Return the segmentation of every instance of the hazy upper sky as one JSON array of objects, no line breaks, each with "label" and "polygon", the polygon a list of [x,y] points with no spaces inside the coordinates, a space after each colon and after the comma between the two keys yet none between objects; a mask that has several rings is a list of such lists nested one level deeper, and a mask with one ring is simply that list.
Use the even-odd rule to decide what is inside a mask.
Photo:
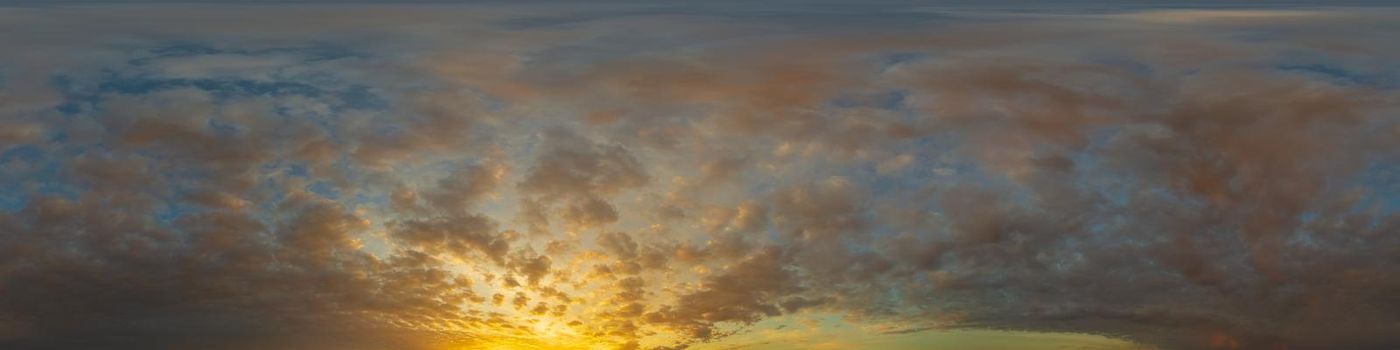
[{"label": "hazy upper sky", "polygon": [[1283,349],[1400,349],[1400,62],[1400,9],[1367,2],[1263,6],[1256,3],[962,2],[544,2],[268,4],[141,2],[0,2],[0,349],[426,350],[481,349]]}]

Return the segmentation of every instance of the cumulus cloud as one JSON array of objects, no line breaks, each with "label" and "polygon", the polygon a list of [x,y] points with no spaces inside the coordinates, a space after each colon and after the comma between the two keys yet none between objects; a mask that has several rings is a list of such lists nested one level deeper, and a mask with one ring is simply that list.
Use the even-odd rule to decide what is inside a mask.
[{"label": "cumulus cloud", "polygon": [[825,312],[888,334],[970,328],[1109,335],[1164,349],[1387,349],[1399,346],[1400,284],[1396,175],[1400,146],[1394,10],[1103,10],[1091,15],[931,9],[883,5],[843,12],[713,7],[619,5],[619,11],[530,6],[186,6],[148,5],[0,8],[0,173],[0,348],[429,349],[450,346],[669,348],[749,345],[723,342],[773,334],[751,330],[762,322]]},{"label": "cumulus cloud", "polygon": [[583,229],[599,227],[618,221],[619,215],[616,208],[604,198],[620,191],[645,185],[650,179],[642,165],[629,153],[628,149],[619,145],[597,144],[578,135],[563,130],[549,130],[544,133],[544,152],[539,155],[518,185],[521,192],[526,195],[527,207],[534,211],[527,219],[532,230],[542,232],[549,224],[547,218],[552,215],[542,212],[552,210],[555,203],[562,204],[558,215],[568,229]]}]

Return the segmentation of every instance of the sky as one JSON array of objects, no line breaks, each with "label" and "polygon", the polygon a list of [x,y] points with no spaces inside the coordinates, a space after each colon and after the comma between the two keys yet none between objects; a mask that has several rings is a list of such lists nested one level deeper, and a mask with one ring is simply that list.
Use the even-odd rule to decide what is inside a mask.
[{"label": "sky", "polygon": [[306,2],[298,4],[154,1],[0,2],[0,349],[416,350],[619,349],[1295,350],[1400,348],[1400,142],[1400,10],[1377,2],[1270,5],[1257,3],[797,2]]}]

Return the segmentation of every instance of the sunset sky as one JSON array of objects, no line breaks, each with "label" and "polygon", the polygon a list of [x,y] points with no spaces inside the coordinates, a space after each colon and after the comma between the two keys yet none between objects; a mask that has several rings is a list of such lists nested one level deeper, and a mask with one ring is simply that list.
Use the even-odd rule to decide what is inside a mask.
[{"label": "sunset sky", "polygon": [[0,2],[0,349],[420,350],[515,349],[1264,350],[1400,349],[1400,8],[1361,2],[1264,6],[1257,3],[774,1],[299,2]]}]

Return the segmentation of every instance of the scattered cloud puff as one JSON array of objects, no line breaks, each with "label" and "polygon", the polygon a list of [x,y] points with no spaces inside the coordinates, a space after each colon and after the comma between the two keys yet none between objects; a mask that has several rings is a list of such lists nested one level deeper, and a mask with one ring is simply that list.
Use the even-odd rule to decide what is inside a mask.
[{"label": "scattered cloud puff", "polygon": [[912,334],[941,328],[1098,334],[1163,349],[1388,349],[1400,346],[1400,204],[1396,173],[1400,158],[1399,22],[1393,9],[1120,10],[1084,15],[895,6],[833,7],[626,5],[590,9],[571,5],[258,6],[133,4],[118,6],[6,7],[0,11],[0,171],[0,346],[9,348],[410,349],[507,346],[667,349],[759,345],[818,328],[798,323],[755,332],[765,321],[832,314],[881,334]]}]

